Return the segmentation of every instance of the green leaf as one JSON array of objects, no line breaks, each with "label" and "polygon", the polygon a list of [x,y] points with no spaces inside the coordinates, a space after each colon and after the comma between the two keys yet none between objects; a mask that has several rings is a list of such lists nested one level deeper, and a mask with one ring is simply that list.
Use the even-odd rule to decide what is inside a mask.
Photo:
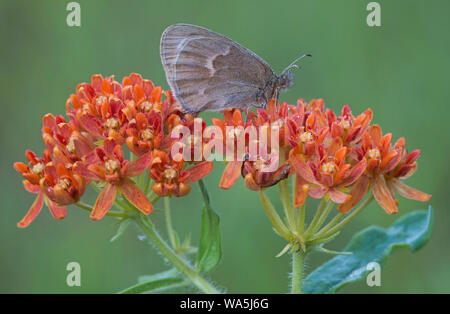
[{"label": "green leaf", "polygon": [[221,239],[219,223],[220,223],[220,219],[218,215],[210,208],[208,209],[205,205],[202,209],[202,223],[200,241],[197,254],[196,261],[196,265],[197,269],[201,272],[209,272],[214,269],[219,262],[221,258]]},{"label": "green leaf", "polygon": [[110,242],[113,242],[117,240],[124,232],[128,226],[130,222],[129,220],[124,220],[126,221],[121,222],[116,233],[110,240]]},{"label": "green leaf", "polygon": [[342,255],[333,258],[313,271],[305,280],[303,284],[303,289],[304,293],[333,293],[346,284],[363,279],[369,272],[366,268],[369,263],[376,262],[382,265],[386,260],[388,256],[395,248],[408,247],[414,252],[423,247],[429,239],[431,233],[433,221],[433,210],[430,206],[427,212],[422,210],[415,211],[400,218],[388,229],[373,226],[365,229],[355,235],[343,251],[354,253],[350,255]]},{"label": "green leaf", "polygon": [[153,281],[174,277],[176,277],[178,273],[179,274],[178,270],[174,268],[172,268],[172,269],[158,273],[151,275],[143,275],[138,277],[138,282],[139,284]]},{"label": "green leaf", "polygon": [[176,269],[171,270],[152,275],[140,276],[137,284],[119,292],[119,294],[129,294],[146,293],[169,289],[179,287],[187,284],[183,278],[177,276],[178,273]]}]

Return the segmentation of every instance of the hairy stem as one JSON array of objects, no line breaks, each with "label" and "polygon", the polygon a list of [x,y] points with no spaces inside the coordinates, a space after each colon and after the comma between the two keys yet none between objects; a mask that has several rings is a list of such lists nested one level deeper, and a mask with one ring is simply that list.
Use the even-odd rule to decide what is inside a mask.
[{"label": "hairy stem", "polygon": [[216,294],[220,292],[210,283],[206,280],[191,266],[182,258],[174,252],[170,246],[163,240],[153,225],[148,217],[142,214],[139,214],[133,219],[145,235],[152,241],[155,246],[172,265],[179,271],[193,284],[200,290],[204,293],[211,294]]},{"label": "hairy stem", "polygon": [[171,213],[170,204],[170,199],[169,197],[165,197],[164,200],[165,214],[167,230],[170,242],[173,249],[177,250],[177,245],[175,239],[174,231],[172,225]]},{"label": "hairy stem", "polygon": [[292,255],[292,276],[291,293],[294,294],[298,294],[302,293],[302,283],[303,279],[304,263],[305,253],[300,250],[298,252],[294,252]]}]

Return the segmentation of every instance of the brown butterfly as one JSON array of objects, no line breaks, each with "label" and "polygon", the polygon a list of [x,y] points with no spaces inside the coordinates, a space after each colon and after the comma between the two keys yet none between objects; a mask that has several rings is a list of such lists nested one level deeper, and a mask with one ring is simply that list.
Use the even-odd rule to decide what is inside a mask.
[{"label": "brown butterfly", "polygon": [[203,111],[223,111],[228,108],[238,108],[248,111],[250,107],[265,107],[268,101],[272,98],[278,99],[279,92],[290,88],[293,84],[293,76],[289,69],[298,67],[295,63],[302,58],[311,55],[306,54],[293,61],[278,77],[264,60],[248,49],[240,45],[231,39],[202,27],[186,24],[175,24],[168,27],[162,34],[160,46],[160,54],[168,82],[176,98],[181,105],[183,110],[188,113],[195,113]]}]

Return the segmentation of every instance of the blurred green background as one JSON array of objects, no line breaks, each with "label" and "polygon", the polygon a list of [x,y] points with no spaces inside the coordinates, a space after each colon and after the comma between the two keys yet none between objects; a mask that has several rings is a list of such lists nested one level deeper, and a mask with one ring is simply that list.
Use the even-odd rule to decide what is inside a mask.
[{"label": "blurred green background", "polygon": [[[2,216],[0,223],[0,292],[61,293],[113,293],[135,283],[138,276],[168,269],[163,260],[150,246],[137,239],[137,229],[131,228],[117,242],[108,242],[116,230],[110,217],[94,223],[83,210],[70,206],[66,220],[54,221],[46,207],[28,229],[20,230],[15,225],[25,215],[34,197],[23,190],[20,176],[12,167],[13,161],[24,161],[24,150],[29,148],[41,154],[43,147],[40,130],[42,114],[65,112],[65,101],[78,83],[90,80],[91,74],[116,75],[117,81],[134,71],[167,88],[159,54],[160,35],[168,25],[181,22],[201,25],[226,35],[254,51],[279,72],[301,53],[311,53],[313,58],[301,61],[302,70],[295,72],[296,85],[280,98],[293,104],[299,96],[308,99],[322,97],[328,107],[337,110],[348,103],[356,115],[370,107],[374,112],[374,122],[381,124],[384,131],[394,133],[394,139],[405,135],[408,149],[422,149],[418,171],[406,183],[434,195],[430,202],[435,208],[435,226],[430,242],[421,250],[413,255],[406,249],[395,252],[382,270],[382,287],[368,288],[364,282],[347,286],[341,292],[384,293],[450,293],[450,232],[448,179],[450,175],[449,106],[450,39],[449,1],[380,1],[382,27],[367,27],[367,1],[158,1],[81,1],[81,27],[67,27],[67,1],[2,1],[0,11],[1,175]],[[289,256],[274,258],[284,245],[282,239],[274,234],[255,193],[247,190],[241,180],[229,191],[219,190],[218,183],[224,165],[217,162],[213,174],[206,178],[214,208],[221,214],[224,259],[210,278],[231,293],[284,293],[288,291]],[[327,246],[332,249],[342,249],[356,231],[373,224],[386,227],[401,215],[427,205],[401,198],[399,215],[389,217],[374,203],[346,228],[339,238]],[[198,240],[202,200],[195,185],[189,196],[173,202],[174,225],[183,236],[192,231],[193,239]],[[81,263],[82,287],[66,287],[66,264],[72,261]],[[308,261],[308,270],[312,270],[329,257],[316,253]],[[161,229],[164,225],[163,214],[156,212],[151,215]],[[268,191],[277,206],[277,187]],[[93,201],[93,195],[89,193],[86,200]],[[208,122],[213,115],[204,114]]]}]

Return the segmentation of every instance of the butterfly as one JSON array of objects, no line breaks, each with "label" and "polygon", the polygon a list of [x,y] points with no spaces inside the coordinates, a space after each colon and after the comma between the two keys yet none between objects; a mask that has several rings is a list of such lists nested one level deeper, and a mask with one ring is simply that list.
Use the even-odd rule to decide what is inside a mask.
[{"label": "butterfly", "polygon": [[251,51],[232,40],[222,35],[202,27],[188,24],[174,24],[165,29],[162,35],[160,45],[160,54],[168,83],[184,112],[189,113],[196,113],[204,111],[223,111],[229,108],[238,108],[247,111],[253,106],[265,108],[268,101],[273,98],[278,99],[279,92],[290,88],[293,84],[293,76],[290,70],[299,66],[295,65],[301,58],[312,55],[306,54],[293,61],[280,75],[276,75],[268,63]]}]

